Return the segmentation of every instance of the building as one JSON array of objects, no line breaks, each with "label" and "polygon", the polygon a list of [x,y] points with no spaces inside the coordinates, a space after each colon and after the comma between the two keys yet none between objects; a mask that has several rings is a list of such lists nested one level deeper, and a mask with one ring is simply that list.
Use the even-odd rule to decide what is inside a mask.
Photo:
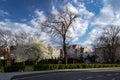
[{"label": "building", "polygon": [[[67,46],[67,56],[70,63],[80,63],[78,62],[90,63],[94,62],[96,61],[92,60],[96,58],[94,56],[96,55],[92,52],[91,51],[90,49],[86,47],[82,47],[81,45],[77,44],[73,45],[71,45]],[[61,51],[62,57],[64,57],[64,54],[62,48]]]},{"label": "building", "polygon": [[[106,48],[104,47],[100,47],[102,48],[95,48],[95,53],[98,57],[97,56],[96,62],[104,63],[105,62],[109,62],[110,61],[108,53],[105,52],[108,52]],[[119,46],[116,50],[115,57],[115,61],[117,61],[115,62],[120,61],[120,48]]]},{"label": "building", "polygon": [[53,48],[52,55],[51,54],[52,58],[51,56],[52,59],[56,59],[60,58],[60,49],[58,48]]},{"label": "building", "polygon": [[89,48],[85,47],[83,51],[83,53],[90,53],[91,51]]},{"label": "building", "polygon": [[13,51],[16,50],[16,46],[14,46],[6,47],[0,46],[0,59],[4,60],[5,59],[9,59],[7,58],[13,59],[14,57]]},{"label": "building", "polygon": [[74,44],[76,45],[71,45],[67,47],[67,52],[68,58],[79,59],[80,59],[80,58],[82,54],[85,58],[88,54],[89,56],[90,51],[91,52],[89,48],[86,47],[86,48],[83,47],[78,44]]},{"label": "building", "polygon": [[67,52],[68,58],[71,58],[78,59],[80,54],[81,49],[80,51],[81,46],[79,45],[71,45],[67,47]]},{"label": "building", "polygon": [[120,63],[120,46],[119,46],[116,51],[115,59],[117,62],[117,59]]}]

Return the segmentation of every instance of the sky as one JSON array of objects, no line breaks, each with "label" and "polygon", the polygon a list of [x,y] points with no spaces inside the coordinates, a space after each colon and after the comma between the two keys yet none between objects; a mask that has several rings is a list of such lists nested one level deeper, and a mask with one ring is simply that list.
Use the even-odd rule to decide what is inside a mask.
[{"label": "sky", "polygon": [[45,20],[47,15],[51,13],[52,15],[56,14],[59,9],[63,9],[64,11],[64,7],[66,7],[71,11],[77,14],[78,14],[78,16],[77,21],[72,25],[75,27],[75,31],[73,31],[71,30],[72,35],[75,38],[72,44],[79,44],[85,47],[91,47],[94,42],[96,38],[96,37],[100,36],[103,30],[111,25],[120,25],[120,0],[0,0],[0,29],[10,30],[11,31],[15,34],[18,34],[23,31],[31,34],[31,36],[36,36],[34,35],[40,34],[40,39],[42,39],[49,42],[49,36],[45,33],[40,31],[40,26],[38,23],[39,20],[41,22]]}]

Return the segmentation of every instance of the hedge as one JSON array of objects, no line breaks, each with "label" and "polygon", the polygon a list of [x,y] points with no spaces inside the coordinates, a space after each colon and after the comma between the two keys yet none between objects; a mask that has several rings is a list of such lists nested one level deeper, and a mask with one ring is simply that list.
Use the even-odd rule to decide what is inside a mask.
[{"label": "hedge", "polygon": [[4,72],[4,67],[2,66],[0,66],[0,72]]},{"label": "hedge", "polygon": [[13,66],[4,67],[4,72],[20,72],[24,71],[25,67],[26,66],[20,65],[11,65]]},{"label": "hedge", "polygon": [[93,68],[100,68],[115,67],[120,67],[120,64],[43,64],[33,65],[35,66],[31,65],[28,65],[24,66],[20,64],[14,64],[14,65],[7,67],[0,66],[0,72],[14,72],[27,71],[27,72],[30,71],[34,71],[49,70],[53,70],[68,69],[78,69]]},{"label": "hedge", "polygon": [[66,69],[77,69],[90,68],[101,68],[114,67],[120,67],[120,64],[37,64],[39,65],[34,65],[34,71],[47,70],[53,70]]}]

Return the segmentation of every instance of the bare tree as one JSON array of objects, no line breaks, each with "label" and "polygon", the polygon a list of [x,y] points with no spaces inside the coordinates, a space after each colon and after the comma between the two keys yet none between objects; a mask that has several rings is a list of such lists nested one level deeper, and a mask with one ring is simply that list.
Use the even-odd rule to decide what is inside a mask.
[{"label": "bare tree", "polygon": [[114,62],[115,60],[115,56],[116,50],[118,47],[119,45],[120,47],[120,27],[118,26],[111,26],[107,28],[103,31],[103,32],[101,36],[98,38],[97,39],[97,47],[101,49],[102,49],[103,53],[104,60],[105,59],[106,59],[108,60],[106,61],[111,60],[111,62]]},{"label": "bare tree", "polygon": [[0,29],[0,44],[5,47],[12,45],[11,42],[12,44],[12,35],[11,31],[7,30]]},{"label": "bare tree", "polygon": [[60,11],[62,12],[58,11],[58,14],[54,15],[51,15],[50,18],[49,16],[45,22],[41,23],[42,25],[42,29],[43,27],[44,31],[48,30],[47,31],[50,35],[53,41],[57,43],[58,44],[62,44],[62,47],[64,55],[65,62],[67,65],[67,51],[66,50],[68,42],[72,40],[72,37],[71,37],[69,32],[70,28],[71,26],[72,28],[72,23],[74,22],[77,17],[77,15],[73,13],[66,9],[64,12]]},{"label": "bare tree", "polygon": [[30,36],[30,34],[23,31],[22,30],[19,34],[15,34],[15,36],[17,44],[18,46],[20,44],[21,45],[28,41],[30,39],[28,39]]}]

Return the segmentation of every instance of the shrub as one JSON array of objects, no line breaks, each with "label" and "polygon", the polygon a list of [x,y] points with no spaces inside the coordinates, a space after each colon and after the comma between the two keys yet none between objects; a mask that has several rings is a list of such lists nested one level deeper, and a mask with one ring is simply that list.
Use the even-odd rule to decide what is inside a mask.
[{"label": "shrub", "polygon": [[95,65],[93,64],[86,64],[86,66],[85,64],[86,68],[94,68]]},{"label": "shrub", "polygon": [[65,69],[75,69],[88,68],[98,68],[111,67],[120,67],[120,64],[38,64],[40,65],[35,65],[34,68],[35,71],[44,70],[52,70]]},{"label": "shrub", "polygon": [[11,65],[13,66],[4,67],[4,72],[19,72],[24,71],[25,67],[26,66],[20,65]]},{"label": "shrub", "polygon": [[23,71],[28,72],[34,71],[33,66],[34,65],[26,65],[25,68],[26,69]]},{"label": "shrub", "polygon": [[32,61],[25,61],[25,65],[33,65],[35,63]]},{"label": "shrub", "polygon": [[0,72],[4,72],[4,67],[2,66],[0,66]]},{"label": "shrub", "polygon": [[84,64],[82,64],[82,68],[86,68],[86,65]]},{"label": "shrub", "polygon": [[65,69],[65,65],[64,64],[60,64],[58,67],[58,69]]},{"label": "shrub", "polygon": [[4,63],[5,65],[5,60],[0,60],[0,66],[5,66]]},{"label": "shrub", "polygon": [[37,63],[39,64],[57,64],[58,62],[58,60],[56,59],[50,59],[46,60],[42,60]]},{"label": "shrub", "polygon": [[51,67],[50,71],[51,70],[57,70],[58,68],[58,64],[54,64],[56,65],[52,64]]},{"label": "shrub", "polygon": [[42,70],[52,70],[65,69],[76,69],[85,68],[85,65],[83,63],[82,65],[78,64],[38,64],[40,65],[35,65],[34,68],[35,71]]},{"label": "shrub", "polygon": [[39,64],[34,66],[34,71],[43,70],[49,70],[49,64]]}]

